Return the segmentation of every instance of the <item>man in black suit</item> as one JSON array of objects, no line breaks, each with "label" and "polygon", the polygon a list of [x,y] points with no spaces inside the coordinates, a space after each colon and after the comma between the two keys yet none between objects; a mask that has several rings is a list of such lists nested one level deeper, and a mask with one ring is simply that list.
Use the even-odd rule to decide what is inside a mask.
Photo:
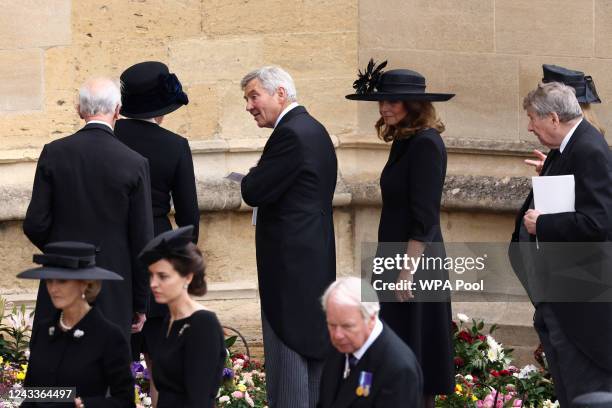
[{"label": "man in black suit", "polygon": [[421,369],[413,352],[391,329],[379,320],[378,315],[380,308],[376,294],[370,284],[355,277],[345,277],[337,280],[327,289],[322,298],[322,304],[326,313],[327,323],[331,341],[337,351],[330,355],[326,361],[322,377],[319,408],[376,407],[380,408],[397,407],[421,407],[423,381]]},{"label": "man in black suit", "polygon": [[[33,188],[32,196],[23,225],[24,231],[32,243],[42,250],[46,243],[58,241],[76,241],[94,244],[100,251],[97,257],[99,265],[122,276],[124,281],[104,282],[95,304],[105,317],[119,326],[128,340],[130,331],[140,331],[144,323],[148,297],[148,274],[136,257],[153,235],[150,182],[147,160],[120,142],[112,131],[121,106],[121,94],[118,82],[107,78],[98,78],[87,81],[80,89],[77,110],[86,125],[75,134],[52,142],[44,146],[39,158]],[[55,311],[44,286],[40,286],[36,304],[35,323],[51,318]]]},{"label": "man in black suit", "polygon": [[241,81],[248,112],[253,116],[258,126],[274,128],[258,163],[242,180],[241,186],[244,202],[256,208],[256,250],[267,378],[268,403],[271,408],[315,407],[322,362],[329,347],[324,315],[317,302],[325,289],[335,278],[335,250],[332,201],[336,183],[337,163],[334,147],[325,128],[307,113],[304,107],[297,105],[295,86],[289,74],[277,67],[264,67],[247,74]]},{"label": "man in black suit", "polygon": [[[562,407],[567,406],[573,398],[581,394],[601,390],[612,391],[612,302],[588,302],[592,290],[584,290],[593,276],[599,276],[605,281],[610,274],[606,243],[612,240],[612,158],[606,141],[598,131],[585,120],[572,88],[557,82],[540,85],[525,97],[523,104],[529,118],[528,130],[534,133],[542,144],[551,149],[543,166],[541,176],[573,175],[575,180],[575,212],[541,214],[533,205],[533,191],[529,194],[517,217],[512,242],[528,244],[511,244],[510,257],[514,270],[527,288],[536,309],[534,324],[541,340],[554,381],[557,395]],[[598,256],[590,256],[586,263],[582,260],[586,246],[583,242],[588,242],[588,248],[601,247],[601,251],[593,250]]]}]

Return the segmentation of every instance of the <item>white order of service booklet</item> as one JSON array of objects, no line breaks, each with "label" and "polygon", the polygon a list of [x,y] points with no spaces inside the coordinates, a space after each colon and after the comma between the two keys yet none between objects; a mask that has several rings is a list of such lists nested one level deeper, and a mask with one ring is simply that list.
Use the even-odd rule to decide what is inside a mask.
[{"label": "white order of service booklet", "polygon": [[551,214],[567,212],[575,212],[575,182],[574,175],[560,175],[556,176],[540,176],[532,177],[532,184],[534,196],[534,208],[544,214]]}]

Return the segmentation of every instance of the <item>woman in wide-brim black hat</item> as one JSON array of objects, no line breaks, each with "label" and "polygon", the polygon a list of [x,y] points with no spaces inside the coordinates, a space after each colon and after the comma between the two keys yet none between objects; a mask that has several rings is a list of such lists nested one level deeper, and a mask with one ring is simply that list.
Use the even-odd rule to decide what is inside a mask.
[{"label": "woman in wide-brim black hat", "polygon": [[[169,71],[168,67],[161,62],[148,61],[136,64],[126,69],[120,77],[123,85],[121,114],[127,118],[116,121],[115,134],[125,144],[148,159],[150,167],[154,231],[155,235],[173,229],[168,215],[173,205],[175,212],[174,218],[178,226],[192,225],[195,230],[193,240],[197,243],[200,218],[197,196],[192,155],[187,139],[160,126],[165,116],[188,104],[188,99],[177,76]],[[132,349],[135,360],[142,352],[147,359],[155,354],[160,340],[159,335],[164,318],[168,312],[167,307],[156,303],[151,297],[146,321],[141,332],[132,335]],[[155,388],[152,386],[152,398],[156,398]]]},{"label": "woman in wide-brim black hat", "polygon": [[[121,276],[95,265],[96,248],[92,245],[78,242],[56,242],[47,244],[43,254],[34,255],[33,261],[42,266],[19,273],[18,278],[43,280],[57,313],[51,320],[37,322],[33,330],[30,342],[30,354],[24,387],[76,387],[76,394],[65,406],[81,408],[88,406],[134,407],[134,382],[130,368],[130,356],[128,344],[119,327],[109,321],[92,304],[101,289],[101,280],[122,280]],[[47,406],[36,402],[24,402],[23,407]]]},{"label": "woman in wide-brim black hat", "polygon": [[[426,79],[417,72],[406,69],[396,69],[384,72],[385,62],[377,67],[372,60],[366,70],[354,84],[355,92],[345,98],[361,101],[377,101],[380,115],[375,127],[379,138],[392,143],[388,160],[381,174],[380,183],[382,198],[382,209],[378,232],[378,256],[393,257],[405,254],[411,257],[445,257],[440,221],[440,206],[446,171],[447,155],[440,133],[444,131],[444,125],[437,116],[432,102],[442,102],[452,98],[454,94],[426,92]],[[452,393],[454,386],[454,374],[450,300],[447,294],[441,292],[435,301],[419,301],[436,294],[405,290],[392,293],[378,293],[382,301],[380,316],[413,350],[422,368],[424,377],[424,407],[434,407],[435,395]],[[416,282],[423,279],[449,279],[446,269],[421,271],[404,270],[386,270],[381,279],[394,282],[406,280]]]}]

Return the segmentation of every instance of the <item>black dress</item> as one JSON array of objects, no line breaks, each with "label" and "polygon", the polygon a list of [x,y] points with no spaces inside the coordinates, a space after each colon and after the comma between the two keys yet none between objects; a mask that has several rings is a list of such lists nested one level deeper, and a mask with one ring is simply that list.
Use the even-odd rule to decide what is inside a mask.
[{"label": "black dress", "polygon": [[[119,327],[105,319],[94,306],[70,331],[65,332],[60,329],[58,323],[59,316],[52,320],[42,321],[34,329],[30,344],[31,352],[24,387],[76,387],[76,396],[80,397],[87,408],[106,407],[134,407],[134,381],[130,369],[130,357],[127,341],[120,331]],[[67,403],[24,403],[21,407],[74,407],[74,401]]]},{"label": "black dress", "polygon": [[[397,253],[405,253],[406,243],[411,239],[426,242],[442,243],[443,239],[440,226],[440,203],[446,171],[447,156],[444,144],[438,132],[432,129],[426,129],[418,132],[410,138],[393,141],[388,161],[382,172],[380,182],[382,197],[382,209],[378,235],[379,243],[391,242],[402,243]],[[443,302],[418,302],[418,298],[410,302],[381,303],[381,317],[412,349],[421,365],[424,378],[424,394],[433,395],[451,393],[454,385],[453,351],[451,326],[452,316],[450,300]],[[448,272],[444,270],[434,271],[429,270],[417,272],[414,276],[415,281],[425,277],[448,279]],[[446,257],[443,245],[434,245],[426,247],[425,256]]]},{"label": "black dress", "polygon": [[[162,339],[160,349],[153,361],[154,365],[153,373],[154,381],[159,392],[159,396],[157,408],[204,408],[213,407],[221,381],[226,354],[222,330],[215,314],[205,310],[198,310],[189,317],[172,322],[168,335]],[[165,323],[164,328],[168,329],[169,317]]]},{"label": "black dress", "polygon": [[[142,120],[132,119],[123,119],[116,122],[115,131],[117,138],[130,148],[146,158],[149,162],[151,181],[151,190],[154,236],[173,228],[168,217],[171,207],[171,200],[175,210],[175,221],[179,227],[193,224],[194,230],[194,243],[198,242],[198,236],[200,215],[198,205],[193,163],[188,140],[154,123]],[[132,334],[132,348],[133,358],[137,359],[141,352],[154,356],[160,340],[158,333],[162,332],[164,319],[168,312],[167,306],[156,303],[152,295],[150,296],[146,322],[141,333]]]}]

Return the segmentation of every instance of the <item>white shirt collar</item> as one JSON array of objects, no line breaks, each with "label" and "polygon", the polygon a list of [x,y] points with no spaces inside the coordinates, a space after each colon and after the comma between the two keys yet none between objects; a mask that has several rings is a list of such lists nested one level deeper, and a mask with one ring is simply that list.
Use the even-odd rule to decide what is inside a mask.
[{"label": "white shirt collar", "polygon": [[274,128],[276,128],[276,127],[283,117],[285,115],[291,110],[299,105],[298,104],[297,102],[292,102],[281,112],[275,123]]},{"label": "white shirt collar", "polygon": [[88,124],[86,125],[91,124],[101,124],[105,125],[111,129],[111,131],[113,131],[113,127],[108,123],[103,121],[96,120],[92,120],[86,123]]},{"label": "white shirt collar", "polygon": [[560,153],[563,153],[564,148],[565,148],[574,132],[581,122],[582,122],[583,118],[581,118],[573,127],[563,139],[559,148]]},{"label": "white shirt collar", "polygon": [[[383,325],[377,315],[375,324],[373,329],[368,338],[360,348],[352,354],[358,360],[360,360],[369,348],[380,335],[383,329]],[[348,354],[345,354],[345,363],[343,375],[343,378],[347,378],[350,373],[349,356]]]}]

